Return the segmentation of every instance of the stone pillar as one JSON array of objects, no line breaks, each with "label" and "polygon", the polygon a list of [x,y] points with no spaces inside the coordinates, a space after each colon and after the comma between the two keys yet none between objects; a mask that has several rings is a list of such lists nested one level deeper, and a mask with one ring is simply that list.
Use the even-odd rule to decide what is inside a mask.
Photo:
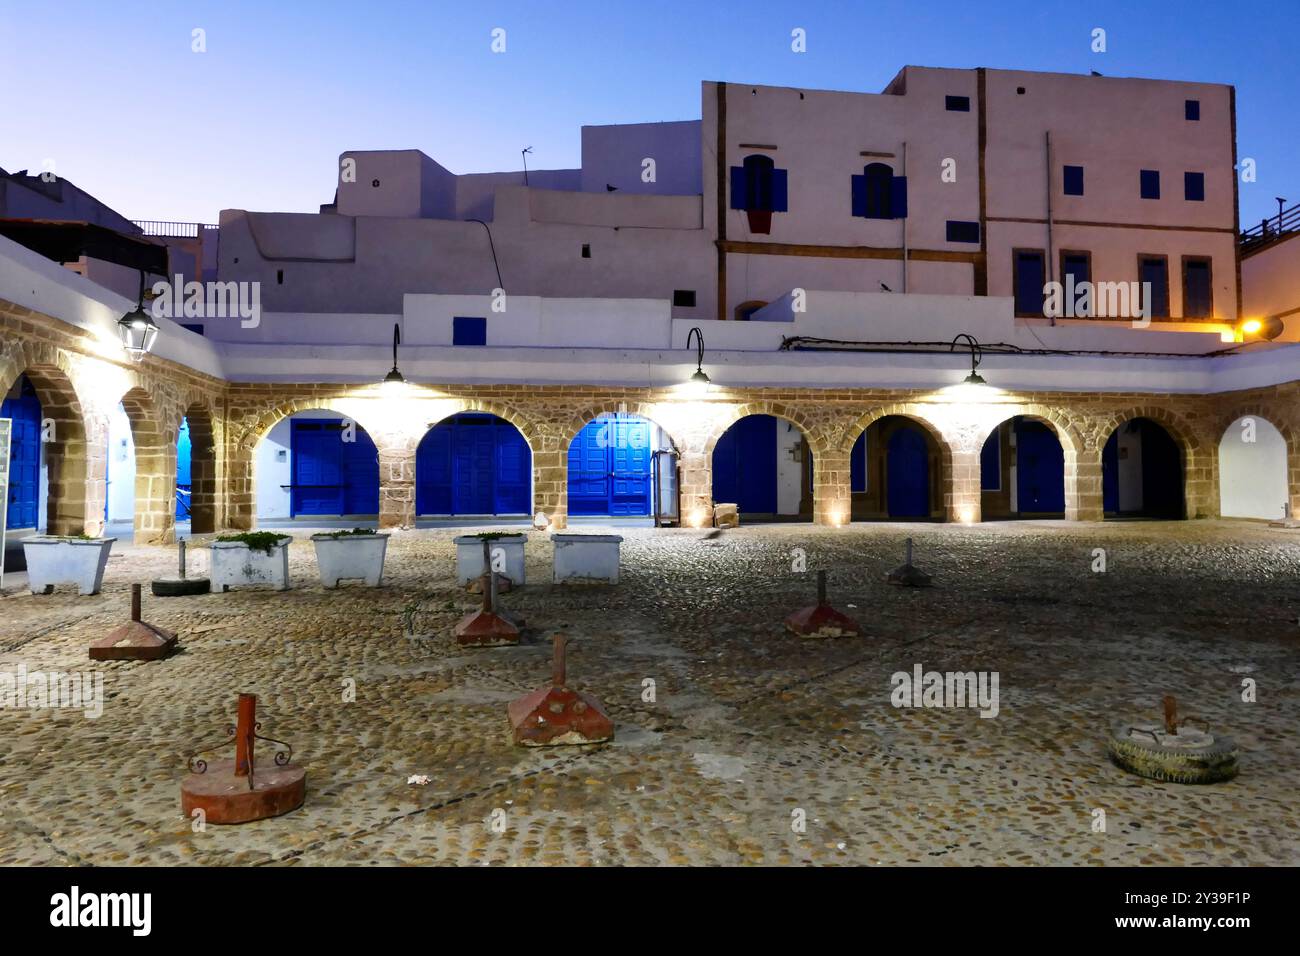
[{"label": "stone pillar", "polygon": [[560,433],[554,428],[547,426],[535,429],[533,443],[533,487],[532,510],[534,515],[540,512],[548,517],[550,529],[561,530],[567,527],[567,448]]},{"label": "stone pillar", "polygon": [[[1094,443],[1081,450],[1074,456],[1073,469],[1071,469],[1071,456],[1067,453],[1065,463],[1066,518],[1071,520],[1086,521],[1101,521],[1104,516],[1103,503],[1102,448]],[[1071,514],[1072,502],[1075,507]]]},{"label": "stone pillar", "polygon": [[850,458],[847,452],[824,452],[815,455],[813,466],[813,520],[817,525],[839,526],[848,524],[851,519],[851,504]]},{"label": "stone pillar", "polygon": [[1185,517],[1190,518],[1209,518],[1218,517],[1220,512],[1220,502],[1214,491],[1214,472],[1217,468],[1217,443],[1203,443],[1201,450],[1193,451],[1184,450],[1185,485],[1184,489]]},{"label": "stone pillar", "polygon": [[212,534],[218,525],[219,506],[217,464],[217,444],[212,433],[212,425],[208,423],[199,424],[196,420],[190,420],[191,448],[191,481],[190,512],[191,534]]},{"label": "stone pillar", "polygon": [[150,418],[132,422],[132,431],[135,448],[134,544],[164,545],[174,542],[175,491],[176,479],[175,432],[164,432],[159,422]]},{"label": "stone pillar", "polygon": [[254,488],[254,449],[232,442],[227,446],[228,452],[225,464],[225,491],[224,526],[237,531],[254,530],[256,507]]},{"label": "stone pillar", "polygon": [[683,453],[679,461],[679,480],[681,507],[681,522],[683,527],[710,527],[713,522],[713,509],[711,459],[698,450],[689,450]]},{"label": "stone pillar", "polygon": [[981,480],[981,460],[980,449],[964,448],[953,448],[951,465],[945,478],[945,486],[943,490],[945,520],[966,523],[974,523],[982,521]]},{"label": "stone pillar", "polygon": [[381,435],[378,451],[380,479],[379,498],[379,528],[415,527],[416,504],[415,499],[416,444],[408,435]]}]

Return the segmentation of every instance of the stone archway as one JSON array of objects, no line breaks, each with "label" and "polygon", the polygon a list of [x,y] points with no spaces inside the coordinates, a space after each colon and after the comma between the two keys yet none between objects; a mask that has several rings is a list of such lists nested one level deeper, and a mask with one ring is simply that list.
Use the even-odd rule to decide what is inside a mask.
[{"label": "stone archway", "polygon": [[921,403],[898,403],[879,406],[859,416],[844,429],[836,450],[837,459],[822,470],[828,476],[818,483],[826,500],[830,518],[823,523],[839,524],[848,522],[852,514],[851,455],[858,438],[876,423],[888,418],[906,419],[920,428],[935,450],[935,464],[939,474],[930,477],[931,486],[939,488],[939,498],[945,520],[975,521],[979,519],[979,473],[956,475],[955,454],[948,435],[932,417],[930,408]]},{"label": "stone archway", "polygon": [[[1258,501],[1254,507],[1247,499],[1259,496],[1263,486],[1274,486],[1290,515],[1295,516],[1300,505],[1300,442],[1286,412],[1277,406],[1256,402],[1235,406],[1232,411],[1219,417],[1216,428],[1219,438],[1215,459],[1214,494],[1223,515],[1279,519],[1283,511],[1276,501]],[[1260,447],[1261,439],[1267,440],[1271,428],[1274,440],[1280,439],[1282,444],[1276,457]],[[1246,455],[1226,456],[1230,449],[1245,451]]]},{"label": "stone archway", "polygon": [[1160,406],[1136,406],[1113,412],[1097,420],[1094,438],[1095,447],[1089,447],[1090,458],[1095,457],[1098,479],[1097,498],[1100,507],[1103,483],[1101,479],[1103,451],[1112,434],[1125,424],[1136,419],[1145,419],[1158,425],[1169,435],[1178,451],[1182,470],[1182,501],[1180,518],[1215,517],[1218,513],[1217,501],[1213,501],[1215,458],[1198,432],[1180,416]]},{"label": "stone archway", "polygon": [[188,422],[190,442],[190,522],[191,534],[206,534],[216,532],[219,514],[217,442],[213,411],[206,401],[192,397],[185,408],[183,418]]},{"label": "stone archway", "polygon": [[158,545],[174,541],[176,469],[175,449],[180,415],[164,417],[150,392],[143,385],[134,385],[123,394],[120,401],[129,422],[134,446],[134,491],[133,530],[135,543]]}]

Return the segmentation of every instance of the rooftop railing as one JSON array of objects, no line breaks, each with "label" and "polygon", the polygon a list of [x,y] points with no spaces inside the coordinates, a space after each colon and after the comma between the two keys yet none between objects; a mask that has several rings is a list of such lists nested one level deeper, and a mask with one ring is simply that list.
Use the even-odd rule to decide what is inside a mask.
[{"label": "rooftop railing", "polygon": [[133,220],[134,224],[140,227],[145,235],[169,238],[198,238],[201,230],[215,230],[219,228],[215,225],[191,222],[158,221],[152,220]]},{"label": "rooftop railing", "polygon": [[1278,215],[1261,220],[1259,225],[1241,232],[1239,242],[1243,251],[1267,244],[1300,230],[1300,202],[1288,208],[1279,209]]}]

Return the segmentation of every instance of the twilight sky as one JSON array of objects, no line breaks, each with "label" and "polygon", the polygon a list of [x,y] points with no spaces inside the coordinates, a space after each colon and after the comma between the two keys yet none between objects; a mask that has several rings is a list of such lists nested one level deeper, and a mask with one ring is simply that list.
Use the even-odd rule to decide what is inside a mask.
[{"label": "twilight sky", "polygon": [[[1300,32],[1300,1],[1237,3],[1203,0],[929,2],[882,0],[822,2],[636,0],[464,2],[369,0],[162,2],[61,0],[56,4],[0,0],[0,168],[40,171],[46,164],[130,218],[215,222],[220,208],[312,212],[333,197],[337,155],[345,149],[419,148],[456,173],[519,169],[520,149],[531,144],[530,168],[577,167],[581,125],[699,118],[702,79],[878,93],[902,65],[1011,68],[1231,83],[1237,86],[1239,153],[1258,163],[1258,182],[1242,185],[1242,219],[1249,224],[1276,211],[1276,195],[1300,202],[1300,73],[1293,47]],[[790,30],[806,29],[808,52],[790,52]],[[1107,53],[1090,52],[1091,30],[1107,30]],[[491,53],[491,30],[506,29],[506,53]],[[207,52],[191,52],[193,29],[206,30]]]}]

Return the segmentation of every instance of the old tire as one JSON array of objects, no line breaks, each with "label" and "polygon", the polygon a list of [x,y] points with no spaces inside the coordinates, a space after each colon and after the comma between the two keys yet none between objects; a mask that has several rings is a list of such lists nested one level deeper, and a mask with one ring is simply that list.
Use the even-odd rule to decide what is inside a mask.
[{"label": "old tire", "polygon": [[161,597],[184,596],[203,594],[209,593],[210,587],[210,581],[206,578],[188,578],[184,579],[158,579],[151,582],[151,588],[153,595]]},{"label": "old tire", "polygon": [[1238,774],[1237,749],[1232,739],[1184,729],[1176,738],[1165,735],[1163,725],[1116,725],[1108,738],[1108,753],[1112,761],[1121,768],[1147,778],[1169,782],[1192,784],[1214,783],[1232,779]]}]

